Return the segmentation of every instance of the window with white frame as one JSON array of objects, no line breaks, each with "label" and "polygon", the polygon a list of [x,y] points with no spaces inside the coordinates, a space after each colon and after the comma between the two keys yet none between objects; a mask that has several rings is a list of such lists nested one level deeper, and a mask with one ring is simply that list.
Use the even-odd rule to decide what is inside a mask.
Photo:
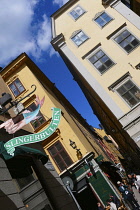
[{"label": "window with white frame", "polygon": [[129,106],[133,107],[134,106],[138,103],[140,102],[140,96],[139,98],[138,93],[140,93],[140,89],[132,82],[133,81],[129,79],[118,88],[116,90],[119,94],[129,105]]},{"label": "window with white frame", "polygon": [[112,66],[114,65],[114,63],[100,48],[97,52],[92,55],[93,56],[88,57],[88,59],[98,71],[102,74],[106,71]]},{"label": "window with white frame", "polygon": [[78,46],[79,46],[83,43],[88,39],[90,38],[81,30],[76,33],[76,34],[71,37],[71,40]]},{"label": "window with white frame", "polygon": [[139,40],[126,29],[114,38],[115,42],[117,42],[117,44],[118,44],[128,53],[132,51],[134,49],[139,45]]},{"label": "window with white frame", "polygon": [[73,20],[76,20],[85,13],[85,11],[82,7],[81,9],[81,6],[77,5],[79,6],[76,6],[72,11],[71,10],[69,14],[75,19]]},{"label": "window with white frame", "polygon": [[103,27],[113,19],[113,18],[109,16],[106,12],[104,12],[102,13],[95,18],[94,19],[95,22],[101,27]]}]

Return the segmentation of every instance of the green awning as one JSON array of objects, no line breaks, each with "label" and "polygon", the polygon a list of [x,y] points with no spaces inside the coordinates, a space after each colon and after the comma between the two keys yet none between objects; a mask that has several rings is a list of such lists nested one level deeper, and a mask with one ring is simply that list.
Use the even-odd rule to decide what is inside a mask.
[{"label": "green awning", "polygon": [[32,168],[31,170],[32,162],[32,157],[34,157],[40,160],[41,160],[42,164],[43,164],[47,163],[48,159],[48,156],[39,150],[35,149],[29,147],[21,146],[15,148],[14,157],[8,154],[4,146],[4,143],[6,142],[0,142],[0,153],[3,157],[4,158],[8,168],[12,176],[12,178],[20,178],[25,177],[32,173]]},{"label": "green awning", "polygon": [[7,153],[7,152],[4,146],[5,142],[0,142],[0,154],[2,154],[5,160],[7,160],[15,157],[16,156],[18,156],[23,155],[21,156],[28,155],[33,155],[42,161],[43,165],[44,164],[48,161],[48,156],[40,151],[36,149],[31,148],[23,146],[16,147],[15,150],[14,154],[15,154],[14,157]]}]

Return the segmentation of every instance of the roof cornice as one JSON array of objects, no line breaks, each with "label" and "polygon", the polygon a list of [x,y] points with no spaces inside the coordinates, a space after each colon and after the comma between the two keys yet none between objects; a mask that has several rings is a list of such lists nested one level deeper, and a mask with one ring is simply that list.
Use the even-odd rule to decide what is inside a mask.
[{"label": "roof cornice", "polygon": [[80,0],[70,0],[65,4],[63,6],[50,16],[50,17],[55,19],[56,18],[60,15],[65,11],[71,7],[72,6]]}]

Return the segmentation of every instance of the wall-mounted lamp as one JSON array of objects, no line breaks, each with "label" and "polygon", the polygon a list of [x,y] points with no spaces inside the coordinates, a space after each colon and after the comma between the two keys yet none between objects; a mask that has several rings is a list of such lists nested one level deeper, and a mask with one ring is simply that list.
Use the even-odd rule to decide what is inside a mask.
[{"label": "wall-mounted lamp", "polygon": [[77,149],[76,143],[70,139],[69,138],[70,144],[70,145],[73,149]]},{"label": "wall-mounted lamp", "polygon": [[80,149],[77,149],[77,146],[75,142],[69,139],[70,143],[70,146],[74,149],[76,149],[76,153],[78,160],[82,159],[82,157],[83,157],[81,152]]}]

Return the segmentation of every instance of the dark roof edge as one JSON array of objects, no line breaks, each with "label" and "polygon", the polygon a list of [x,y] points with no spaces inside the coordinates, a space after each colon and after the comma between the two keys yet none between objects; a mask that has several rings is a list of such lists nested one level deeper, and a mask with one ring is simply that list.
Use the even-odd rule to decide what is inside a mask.
[{"label": "dark roof edge", "polygon": [[22,53],[10,62],[2,69],[1,68],[0,73],[6,69],[8,67],[15,61],[19,58],[23,56],[23,55],[27,56],[28,55],[24,52],[25,53]]},{"label": "dark roof edge", "polygon": [[50,16],[50,17],[54,17],[54,18],[59,16],[59,14],[63,12],[74,4],[80,0],[70,0],[59,9]]}]

